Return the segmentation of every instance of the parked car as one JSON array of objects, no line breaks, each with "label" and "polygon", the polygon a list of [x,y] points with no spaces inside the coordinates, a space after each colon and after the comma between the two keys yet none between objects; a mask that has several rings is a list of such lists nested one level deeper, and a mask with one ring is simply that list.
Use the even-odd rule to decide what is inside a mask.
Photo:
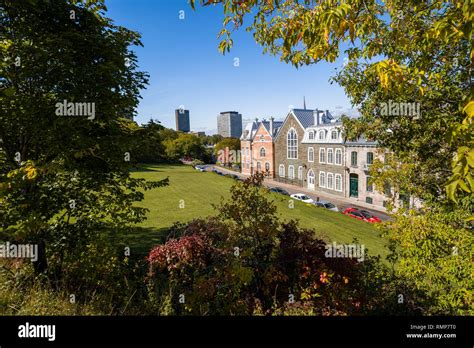
[{"label": "parked car", "polygon": [[205,172],[206,171],[205,167],[204,167],[200,165],[196,165],[194,168],[199,171],[201,172]]},{"label": "parked car", "polygon": [[365,210],[360,210],[356,208],[351,207],[344,210],[343,214],[347,215],[354,218],[371,223],[376,223],[382,221],[380,219],[374,216],[369,212]]},{"label": "parked car", "polygon": [[277,187],[274,187],[269,189],[271,190],[269,191],[273,192],[289,196],[289,193],[285,190],[281,188]]},{"label": "parked car", "polygon": [[236,180],[240,179],[239,178],[239,176],[235,174],[231,174],[231,177]]},{"label": "parked car", "polygon": [[377,223],[382,221],[377,217],[370,213],[369,211],[365,210],[360,210],[360,213],[364,216],[367,221],[368,222],[373,223]]},{"label": "parked car", "polygon": [[313,204],[314,202],[315,201],[306,195],[302,193],[298,193],[290,195],[291,198],[302,201],[306,203]]},{"label": "parked car", "polygon": [[339,212],[339,210],[337,207],[337,206],[330,202],[322,200],[318,201],[313,203],[318,207],[321,207],[332,211]]}]

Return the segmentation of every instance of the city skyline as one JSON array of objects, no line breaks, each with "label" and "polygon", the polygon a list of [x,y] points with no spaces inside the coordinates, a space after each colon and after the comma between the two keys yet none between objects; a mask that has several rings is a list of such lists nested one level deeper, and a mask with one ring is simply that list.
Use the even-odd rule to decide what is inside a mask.
[{"label": "city skyline", "polygon": [[[343,63],[343,57],[332,64],[323,62],[319,64],[297,69],[280,61],[278,57],[263,54],[262,49],[254,41],[252,34],[242,30],[235,33],[234,40],[235,44],[230,53],[223,55],[218,52],[217,47],[219,42],[216,37],[222,25],[222,10],[220,6],[199,7],[193,12],[186,0],[164,1],[151,2],[144,0],[137,0],[133,2],[122,0],[106,1],[108,9],[107,15],[118,25],[123,25],[142,34],[143,47],[131,47],[137,53],[139,70],[150,73],[150,84],[141,92],[142,97],[135,120],[141,125],[151,119],[159,120],[165,127],[174,128],[175,122],[174,110],[181,107],[191,110],[193,114],[192,131],[204,131],[208,134],[217,133],[216,115],[225,110],[238,110],[242,115],[243,120],[268,118],[272,116],[276,119],[284,119],[290,108],[302,108],[305,97],[307,109],[315,108],[347,111],[351,109],[351,105],[342,88],[334,84],[330,84],[328,80]],[[159,13],[160,21],[155,20]]]}]

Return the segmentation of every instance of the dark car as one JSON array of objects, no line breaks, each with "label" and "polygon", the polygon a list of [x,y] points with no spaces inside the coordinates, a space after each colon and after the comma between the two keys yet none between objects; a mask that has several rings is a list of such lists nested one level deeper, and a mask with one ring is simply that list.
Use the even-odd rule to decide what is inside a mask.
[{"label": "dark car", "polygon": [[285,195],[287,195],[288,197],[289,193],[287,191],[281,188],[277,187],[274,187],[269,190],[272,192],[273,192]]}]

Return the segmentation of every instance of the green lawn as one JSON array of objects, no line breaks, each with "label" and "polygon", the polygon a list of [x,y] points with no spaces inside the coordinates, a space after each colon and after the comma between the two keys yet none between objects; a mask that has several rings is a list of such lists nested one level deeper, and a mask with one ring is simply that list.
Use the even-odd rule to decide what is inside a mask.
[{"label": "green lawn", "polygon": [[[148,165],[132,174],[136,177],[140,177],[150,180],[158,180],[169,176],[169,186],[145,192],[145,200],[138,204],[149,209],[148,219],[142,224],[136,234],[129,236],[131,245],[137,245],[145,251],[155,244],[162,242],[168,227],[177,221],[186,222],[197,217],[202,217],[217,214],[211,204],[219,204],[222,198],[229,196],[229,189],[236,180],[208,172],[199,172],[188,166]],[[328,210],[307,205],[296,200],[293,209],[289,208],[288,197],[273,193],[269,193],[278,207],[278,211],[282,219],[287,220],[292,218],[300,221],[301,226],[314,229],[317,234],[329,241],[335,241],[339,243],[350,243],[355,238],[366,246],[372,254],[386,255],[385,240],[381,238],[375,228],[369,224]]]}]

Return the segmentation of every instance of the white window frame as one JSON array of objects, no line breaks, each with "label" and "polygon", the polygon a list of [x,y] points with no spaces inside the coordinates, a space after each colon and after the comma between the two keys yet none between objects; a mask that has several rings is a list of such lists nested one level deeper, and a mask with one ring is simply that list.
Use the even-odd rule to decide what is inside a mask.
[{"label": "white window frame", "polygon": [[[267,162],[265,162],[265,172],[268,172],[266,171],[270,172],[271,169],[270,164],[267,160]],[[268,164],[268,168],[267,170],[267,166]]]},{"label": "white window frame", "polygon": [[280,164],[279,167],[279,176],[284,178],[285,176],[285,166],[282,164]]},{"label": "white window frame", "polygon": [[[334,174],[332,173],[327,173],[326,176],[326,185],[327,189],[333,190],[334,188]],[[329,178],[331,178],[331,185],[329,185],[330,181]]]},{"label": "white window frame", "polygon": [[[286,139],[287,155],[287,159],[298,159],[298,135],[295,129],[292,126],[287,133]],[[295,140],[295,145],[291,145],[291,151],[290,148],[290,144],[289,146],[290,140],[289,136],[291,132],[294,132],[295,136],[294,142]],[[295,156],[296,157],[290,157],[290,153],[291,153],[294,152]]]},{"label": "white window frame", "polygon": [[[338,136],[338,134],[337,130],[333,130],[332,132],[331,130],[331,140],[337,140]],[[333,135],[335,132],[336,136],[334,138]]]},{"label": "white window frame", "polygon": [[[334,187],[335,191],[342,192],[342,175],[340,174],[335,174],[334,183]],[[338,189],[338,185],[337,184],[339,178],[340,188],[341,189]]]},{"label": "white window frame", "polygon": [[[333,148],[329,148],[327,149],[326,160],[327,164],[333,164],[334,162],[334,150]],[[331,161],[329,161],[329,155],[331,152]]]},{"label": "white window frame", "polygon": [[[259,153],[260,157],[265,157],[266,157],[266,151],[265,147],[262,146],[260,149]],[[263,156],[262,155],[262,149],[263,151]]]},{"label": "white window frame", "polygon": [[326,135],[324,130],[320,130],[322,131],[319,131],[318,138],[320,140],[324,140],[326,139]]},{"label": "white window frame", "polygon": [[[335,159],[334,157],[335,161],[335,165],[342,165],[342,149],[337,148],[336,150],[335,148]],[[338,164],[337,158],[338,158],[337,154],[339,153],[340,155],[339,162]]]},{"label": "white window frame", "polygon": [[[319,181],[319,187],[322,188],[326,188],[326,173],[324,171],[320,171],[319,174],[318,179],[319,177],[318,183]],[[321,176],[323,176],[324,180],[323,185],[321,181]]]},{"label": "white window frame", "polygon": [[295,174],[294,167],[293,165],[289,165],[288,168],[288,179],[293,179],[295,178]]},{"label": "white window frame", "polygon": [[314,140],[314,131],[309,131],[308,135],[308,139],[310,140]]},{"label": "white window frame", "polygon": [[300,166],[298,168],[298,180],[303,180],[303,168],[304,167]]},{"label": "white window frame", "polygon": [[[325,148],[320,148],[319,151],[319,163],[322,164],[327,163],[325,162],[326,160],[326,153]],[[323,154],[323,161],[321,161],[321,154]]]},{"label": "white window frame", "polygon": [[[308,162],[314,162],[314,149],[313,147],[309,147],[308,150]],[[312,153],[312,155],[310,158],[310,153]]]}]

